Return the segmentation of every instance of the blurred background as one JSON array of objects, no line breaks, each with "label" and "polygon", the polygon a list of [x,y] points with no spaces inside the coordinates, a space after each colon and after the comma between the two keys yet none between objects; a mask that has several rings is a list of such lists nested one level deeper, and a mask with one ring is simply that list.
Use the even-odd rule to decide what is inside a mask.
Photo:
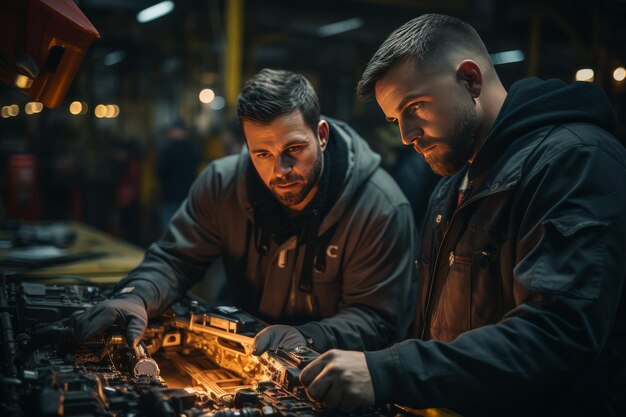
[{"label": "blurred background", "polygon": [[[84,0],[74,2],[101,34],[90,46],[62,103],[55,109],[48,109],[11,86],[0,83],[0,186],[0,220],[77,220],[143,247],[158,237],[163,228],[162,212],[180,197],[168,190],[167,179],[191,167],[192,176],[214,159],[240,150],[242,142],[233,107],[240,88],[244,81],[263,67],[294,70],[306,76],[318,91],[323,114],[347,121],[383,156],[384,166],[401,181],[411,176],[411,163],[419,164],[419,156],[410,148],[402,148],[396,126],[387,125],[375,102],[363,102],[355,97],[355,86],[370,57],[392,30],[421,13],[436,12],[457,16],[471,23],[484,39],[505,87],[526,76],[555,77],[570,83],[577,79],[597,83],[607,92],[620,118],[619,138],[624,141],[624,110],[626,102],[626,0],[583,1],[409,0],[318,0],[314,2],[277,0]],[[0,0],[2,13],[17,0]]]}]

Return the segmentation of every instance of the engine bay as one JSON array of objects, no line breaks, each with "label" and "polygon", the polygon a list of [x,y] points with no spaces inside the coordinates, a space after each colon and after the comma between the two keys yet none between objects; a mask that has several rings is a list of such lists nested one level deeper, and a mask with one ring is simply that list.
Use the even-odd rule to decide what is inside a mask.
[{"label": "engine bay", "polygon": [[[0,286],[0,301],[2,333],[2,374],[0,390],[3,416],[135,416],[192,417],[281,416],[290,417],[347,415],[329,410],[309,399],[298,378],[301,369],[319,354],[304,346],[289,351],[281,348],[258,356],[252,355],[254,335],[264,328],[264,324],[245,312],[233,307],[211,307],[197,300],[179,300],[160,316],[150,321],[138,349],[131,349],[126,343],[123,329],[116,326],[94,339],[78,344],[74,337],[71,322],[72,315],[94,305],[108,296],[107,290],[87,285],[47,285],[29,282],[14,282]],[[384,409],[368,409],[349,414],[357,416],[374,416],[395,415],[399,412],[388,407]]]}]

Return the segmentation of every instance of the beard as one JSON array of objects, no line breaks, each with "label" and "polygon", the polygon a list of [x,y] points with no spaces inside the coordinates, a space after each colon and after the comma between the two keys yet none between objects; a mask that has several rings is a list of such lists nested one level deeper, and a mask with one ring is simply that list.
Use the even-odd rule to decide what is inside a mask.
[{"label": "beard", "polygon": [[[286,206],[293,206],[302,202],[308,195],[312,189],[317,183],[321,175],[323,164],[323,154],[320,146],[318,142],[317,147],[317,156],[314,164],[303,176],[293,173],[291,173],[282,179],[275,179],[270,181],[269,186],[270,191],[279,202]],[[278,186],[292,183],[299,182],[299,186],[293,190],[287,191],[281,191]]]},{"label": "beard", "polygon": [[451,132],[444,141],[438,141],[442,149],[436,149],[423,157],[436,175],[445,176],[451,176],[459,170],[468,162],[474,150],[475,138],[478,127],[478,120],[475,109],[469,104],[463,103],[457,110],[456,115]]}]

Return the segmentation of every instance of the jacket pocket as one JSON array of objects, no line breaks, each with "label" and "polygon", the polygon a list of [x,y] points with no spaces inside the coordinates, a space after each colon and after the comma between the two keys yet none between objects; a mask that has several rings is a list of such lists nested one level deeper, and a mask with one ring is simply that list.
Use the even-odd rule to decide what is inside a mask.
[{"label": "jacket pocket", "polygon": [[430,333],[432,338],[444,341],[451,341],[462,333],[470,329],[470,301],[471,281],[470,277],[472,268],[471,264],[472,258],[467,256],[458,255],[451,251],[448,256],[449,269],[437,298],[437,302],[433,312],[430,327]]},{"label": "jacket pocket", "polygon": [[452,340],[462,333],[485,325],[498,322],[503,314],[502,285],[499,268],[499,259],[497,251],[493,249],[485,249],[477,251],[470,255],[460,255],[450,252],[448,260],[450,269],[440,294],[438,303],[433,315],[431,330],[431,334],[435,339],[448,341]]},{"label": "jacket pocket", "polygon": [[568,297],[593,300],[599,297],[603,272],[606,241],[607,222],[590,219],[579,216],[572,216],[568,218],[553,219],[546,221],[543,226],[543,235],[536,248],[525,257],[516,268],[516,279],[534,291],[563,295]]},{"label": "jacket pocket", "polygon": [[502,317],[504,313],[502,290],[502,282],[498,252],[494,249],[487,248],[476,252],[472,255],[471,261],[470,320],[469,327],[473,329],[489,324],[497,323]]}]

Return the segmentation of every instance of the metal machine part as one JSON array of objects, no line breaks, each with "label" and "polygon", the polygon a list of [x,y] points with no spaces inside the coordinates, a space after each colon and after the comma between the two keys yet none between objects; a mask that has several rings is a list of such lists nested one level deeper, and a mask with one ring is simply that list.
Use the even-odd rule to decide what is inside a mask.
[{"label": "metal machine part", "polygon": [[[79,345],[73,339],[68,319],[75,312],[86,308],[105,298],[106,294],[96,287],[52,286],[25,284],[0,285],[2,371],[0,379],[0,408],[3,416],[117,416],[144,415],[170,417],[254,417],[258,416],[297,417],[342,416],[310,401],[298,380],[299,371],[318,354],[305,347],[291,351],[282,349],[258,357],[251,355],[254,336],[264,325],[244,312],[234,308],[218,309],[184,300],[175,304],[160,317],[151,321],[137,350],[131,349],[125,342],[123,329],[114,327],[105,334]],[[380,417],[397,413],[385,410],[368,409],[349,414],[356,417]]]},{"label": "metal machine part", "polygon": [[150,358],[142,358],[137,360],[133,368],[133,373],[135,377],[144,376],[153,377],[155,378],[159,376],[160,370],[158,365],[156,361]]}]

